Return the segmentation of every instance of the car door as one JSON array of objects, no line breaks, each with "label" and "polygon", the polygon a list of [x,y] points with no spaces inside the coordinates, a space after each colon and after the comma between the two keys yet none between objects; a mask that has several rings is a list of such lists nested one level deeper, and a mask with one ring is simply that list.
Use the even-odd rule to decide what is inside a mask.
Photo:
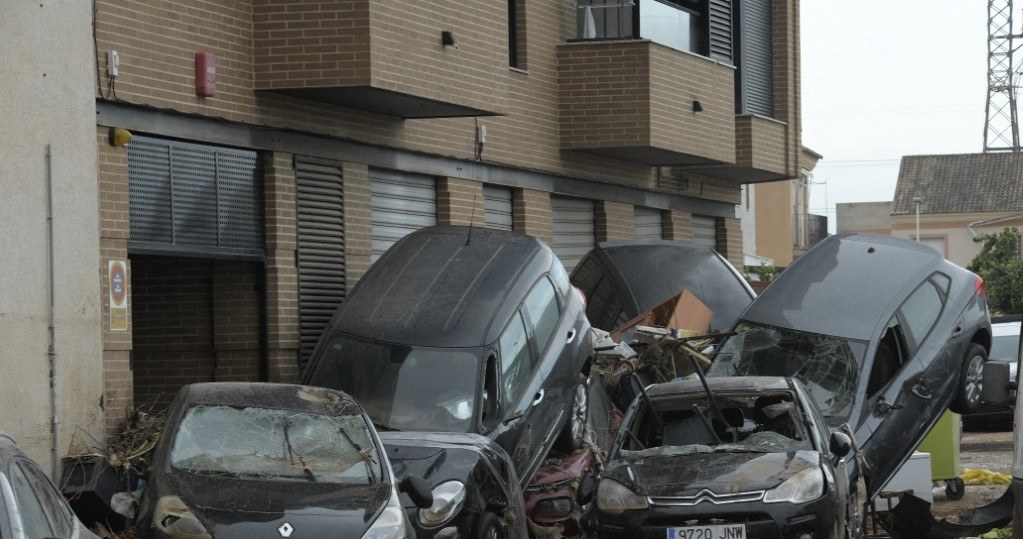
[{"label": "car door", "polygon": [[949,398],[954,391],[958,371],[953,368],[954,347],[947,345],[952,329],[943,314],[947,306],[948,277],[935,272],[914,289],[887,322],[873,343],[874,356],[867,379],[861,381],[860,386],[865,393],[863,414],[858,421],[857,438],[860,442],[866,466],[865,474],[869,496],[874,497],[901,466],[944,411]]}]

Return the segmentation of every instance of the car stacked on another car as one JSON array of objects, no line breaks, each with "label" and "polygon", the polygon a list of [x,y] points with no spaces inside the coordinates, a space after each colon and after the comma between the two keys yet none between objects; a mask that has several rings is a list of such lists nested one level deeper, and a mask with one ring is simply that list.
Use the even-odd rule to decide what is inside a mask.
[{"label": "car stacked on another car", "polygon": [[416,535],[399,500],[399,490],[405,490],[427,512],[434,505],[427,484],[412,478],[397,484],[389,460],[367,416],[358,404],[342,392],[322,388],[282,384],[238,383],[206,383],[184,386],[168,409],[163,436],[155,449],[135,519],[135,530],[146,539],[220,539],[266,537],[361,537],[369,539],[410,539]]},{"label": "car stacked on another car", "polygon": [[982,278],[943,259],[937,251],[914,241],[871,234],[829,236],[793,263],[741,314],[732,335],[721,344],[707,376],[791,376],[801,381],[831,426],[849,425],[865,463],[864,474],[869,495],[872,499],[894,474],[948,407],[960,413],[976,408],[980,404],[981,375],[992,340]]},{"label": "car stacked on another car", "polygon": [[[608,459],[596,487],[596,508],[588,523],[601,537],[658,539],[719,538],[742,539],[790,537],[849,537],[862,533],[859,497],[863,488],[859,483],[855,459],[850,457],[851,441],[846,434],[831,431],[802,385],[792,378],[734,377],[707,379],[707,387],[698,379],[652,385],[630,406],[615,437]],[[593,483],[585,483],[579,491],[584,500],[593,496]]]},{"label": "car stacked on another car", "polygon": [[[533,237],[508,231],[452,226],[423,228],[404,237],[391,247],[360,280],[332,318],[303,376],[304,383],[344,390],[359,401],[381,431],[386,445],[404,448],[390,455],[397,469],[403,470],[399,454],[412,455],[417,462],[436,457],[436,467],[444,467],[443,483],[431,482],[435,496],[461,500],[444,518],[433,520],[412,519],[421,536],[474,537],[484,522],[494,522],[502,535],[513,533],[509,522],[525,531],[525,514],[503,519],[496,518],[515,506],[511,501],[528,484],[554,445],[571,451],[583,444],[587,376],[593,347],[581,296],[571,286],[567,273],[550,248]],[[484,453],[495,460],[489,468],[503,477],[494,480],[453,458],[445,459],[433,432],[447,433],[441,445],[456,443],[457,435],[479,434],[497,443]],[[516,492],[495,496],[488,489],[497,483],[517,485]],[[467,435],[463,447],[480,447],[477,439]],[[417,436],[423,441],[423,451],[414,451]],[[408,504],[409,514],[418,514],[418,508]]]}]

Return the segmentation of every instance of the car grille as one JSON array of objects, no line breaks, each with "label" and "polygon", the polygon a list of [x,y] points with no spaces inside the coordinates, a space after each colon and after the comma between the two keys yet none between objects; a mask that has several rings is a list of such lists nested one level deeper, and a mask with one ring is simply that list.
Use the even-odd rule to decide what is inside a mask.
[{"label": "car grille", "polygon": [[733,503],[752,502],[761,500],[764,495],[764,491],[755,491],[725,494],[718,494],[706,489],[704,489],[694,495],[688,496],[664,497],[649,497],[648,501],[651,505],[660,506],[694,506],[706,502],[716,505]]}]

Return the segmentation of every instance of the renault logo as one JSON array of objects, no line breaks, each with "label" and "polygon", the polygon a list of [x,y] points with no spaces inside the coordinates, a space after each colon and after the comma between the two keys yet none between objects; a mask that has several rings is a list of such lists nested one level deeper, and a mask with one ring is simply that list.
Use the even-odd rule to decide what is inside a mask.
[{"label": "renault logo", "polygon": [[292,534],[294,530],[293,526],[289,523],[285,522],[278,529],[279,532],[282,538],[289,538]]}]

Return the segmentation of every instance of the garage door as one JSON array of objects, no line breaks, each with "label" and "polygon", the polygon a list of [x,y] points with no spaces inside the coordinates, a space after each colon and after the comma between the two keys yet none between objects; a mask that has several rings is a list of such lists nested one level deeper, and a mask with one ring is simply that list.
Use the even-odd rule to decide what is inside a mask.
[{"label": "garage door", "polygon": [[663,239],[663,226],[661,210],[651,208],[635,206],[636,234],[637,239]]},{"label": "garage door", "polygon": [[494,228],[509,231],[513,229],[513,196],[512,189],[508,188],[493,186],[483,186],[485,217],[485,223],[488,228]]},{"label": "garage door", "polygon": [[717,219],[712,217],[693,215],[692,218],[693,242],[698,244],[706,246],[716,250],[718,249],[717,225]]},{"label": "garage door", "polygon": [[380,169],[370,169],[371,193],[372,242],[371,261],[375,262],[390,246],[409,233],[418,229],[436,224],[437,205],[436,198],[436,182],[433,177]]},{"label": "garage door", "polygon": [[595,245],[594,206],[593,201],[584,199],[552,197],[551,201],[553,226],[554,251],[568,271],[572,270],[578,262]]},{"label": "garage door", "polygon": [[300,365],[304,367],[319,337],[334,312],[345,298],[346,286],[342,166],[341,162],[296,156],[295,162],[299,290]]}]

